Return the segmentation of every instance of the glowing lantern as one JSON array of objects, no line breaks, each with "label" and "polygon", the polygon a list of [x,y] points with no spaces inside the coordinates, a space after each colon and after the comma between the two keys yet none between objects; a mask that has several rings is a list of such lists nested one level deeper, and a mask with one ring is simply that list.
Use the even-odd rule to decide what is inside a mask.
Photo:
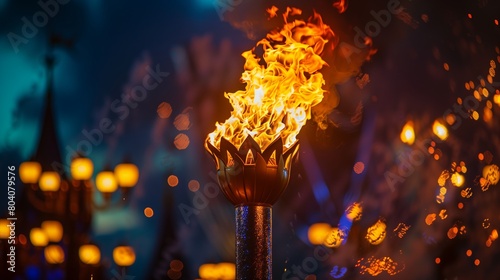
[{"label": "glowing lantern", "polygon": [[323,244],[324,241],[331,229],[330,225],[326,223],[318,223],[311,225],[308,230],[308,238],[309,242],[313,245],[318,245]]},{"label": "glowing lantern", "polygon": [[133,187],[135,186],[138,180],[139,176],[139,170],[137,166],[131,163],[121,163],[115,167],[114,172],[115,172],[117,181],[119,186],[128,188]]},{"label": "glowing lantern", "polygon": [[82,262],[86,264],[93,265],[97,265],[100,261],[100,257],[101,257],[99,248],[95,245],[91,244],[86,244],[88,245],[82,245],[79,249],[79,257]]},{"label": "glowing lantern", "polygon": [[133,265],[136,259],[136,256],[134,251],[132,247],[130,246],[117,246],[113,251],[113,259],[115,263],[119,266],[126,267]]},{"label": "glowing lantern", "polygon": [[40,178],[39,183],[40,189],[43,191],[50,191],[54,192],[59,190],[61,181],[60,177],[58,173],[54,171],[46,171],[44,172],[43,172]]},{"label": "glowing lantern", "polygon": [[412,145],[414,142],[415,138],[415,134],[412,121],[408,121],[403,127],[402,132],[401,130],[400,138],[402,142],[407,144]]},{"label": "glowing lantern", "polygon": [[361,219],[363,209],[360,203],[353,203],[347,208],[345,212],[346,216],[347,219],[351,221],[357,221],[360,219]]},{"label": "glowing lantern", "polygon": [[377,245],[381,243],[385,238],[386,234],[386,224],[380,220],[378,220],[375,224],[368,228],[367,233],[368,234],[364,237],[373,245]]},{"label": "glowing lantern", "polygon": [[37,183],[38,180],[42,171],[42,169],[40,163],[36,162],[23,162],[19,167],[19,173],[21,181],[26,184],[33,184]]},{"label": "glowing lantern", "polygon": [[97,174],[96,181],[96,185],[98,190],[103,193],[111,193],[115,191],[118,187],[118,186],[114,173],[111,171],[101,171],[101,172]]},{"label": "glowing lantern", "polygon": [[494,164],[490,164],[492,165],[488,165],[483,168],[483,178],[485,178],[489,184],[494,185],[495,185],[499,182],[500,176],[500,171],[498,166]]},{"label": "glowing lantern", "polygon": [[452,174],[451,178],[451,182],[454,186],[459,187],[463,186],[465,180],[464,176],[460,174],[457,172],[456,172]]},{"label": "glowing lantern", "polygon": [[448,138],[448,131],[445,125],[440,122],[441,121],[436,120],[433,124],[433,133],[440,139],[444,141],[445,140]]},{"label": "glowing lantern", "polygon": [[40,228],[33,228],[30,232],[30,240],[33,246],[38,247],[43,247],[47,245],[49,240],[44,231]]},{"label": "glowing lantern", "polygon": [[58,245],[48,245],[44,250],[44,255],[47,262],[47,263],[52,264],[59,264],[63,263],[65,259],[65,255],[63,249]]},{"label": "glowing lantern", "polygon": [[326,237],[323,243],[324,245],[328,247],[335,248],[339,247],[343,242],[345,238],[345,234],[343,231],[336,227],[335,227],[333,228],[332,228]]},{"label": "glowing lantern", "polygon": [[8,227],[9,223],[9,221],[5,219],[0,219],[0,239],[7,239],[10,235],[10,228]]},{"label": "glowing lantern", "polygon": [[94,167],[92,162],[89,158],[81,157],[77,157],[72,160],[70,167],[71,175],[74,180],[89,180],[91,177],[93,173]]},{"label": "glowing lantern", "polygon": [[43,221],[41,225],[42,230],[43,230],[47,237],[49,241],[54,242],[58,242],[62,239],[63,233],[63,228],[60,222],[56,221]]}]

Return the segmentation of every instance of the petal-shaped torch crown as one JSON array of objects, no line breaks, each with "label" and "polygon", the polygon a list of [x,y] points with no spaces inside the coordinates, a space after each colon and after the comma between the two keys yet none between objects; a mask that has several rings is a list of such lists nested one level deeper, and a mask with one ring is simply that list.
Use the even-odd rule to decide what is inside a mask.
[{"label": "petal-shaped torch crown", "polygon": [[219,183],[221,189],[224,194],[234,205],[247,204],[264,204],[273,205],[278,199],[287,187],[290,177],[290,172],[292,163],[297,154],[299,146],[297,142],[284,151],[282,139],[279,137],[274,141],[263,151],[251,136],[248,136],[242,144],[239,149],[225,139],[221,138],[219,150],[207,141],[206,147],[216,164]]}]

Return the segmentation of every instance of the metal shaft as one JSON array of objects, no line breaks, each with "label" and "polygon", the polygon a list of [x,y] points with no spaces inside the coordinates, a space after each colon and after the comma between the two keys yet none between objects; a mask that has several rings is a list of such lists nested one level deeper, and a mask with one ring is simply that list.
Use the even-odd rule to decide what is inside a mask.
[{"label": "metal shaft", "polygon": [[235,210],[236,214],[236,279],[241,280],[272,279],[272,208],[268,205],[238,205]]}]

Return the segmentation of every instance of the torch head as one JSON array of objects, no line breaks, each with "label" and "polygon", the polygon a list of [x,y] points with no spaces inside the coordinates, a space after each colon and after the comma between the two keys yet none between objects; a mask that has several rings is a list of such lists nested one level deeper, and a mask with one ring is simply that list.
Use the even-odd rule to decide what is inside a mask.
[{"label": "torch head", "polygon": [[297,140],[290,148],[284,150],[282,138],[280,136],[262,151],[259,146],[250,135],[243,142],[239,149],[224,138],[221,138],[220,145],[220,149],[215,148],[208,140],[205,147],[216,163],[217,173],[220,187],[226,198],[235,206],[240,205],[262,204],[271,206],[276,202],[287,187],[290,177],[290,172],[292,163],[296,157],[299,145]]}]

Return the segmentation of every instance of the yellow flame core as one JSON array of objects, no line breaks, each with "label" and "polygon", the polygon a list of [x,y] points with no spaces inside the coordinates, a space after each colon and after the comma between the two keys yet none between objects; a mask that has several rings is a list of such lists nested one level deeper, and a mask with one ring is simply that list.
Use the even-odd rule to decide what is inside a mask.
[{"label": "yellow flame core", "polygon": [[307,120],[311,118],[311,108],[321,102],[324,91],[322,87],[325,83],[323,76],[319,71],[326,63],[320,55],[323,51],[328,40],[334,38],[334,34],[330,27],[324,24],[320,16],[316,13],[307,21],[298,20],[288,21],[288,15],[301,15],[301,10],[288,8],[284,15],[285,24],[281,29],[270,32],[267,37],[257,43],[257,47],[261,46],[264,51],[262,56],[264,63],[255,55],[254,50],[246,51],[242,55],[246,60],[241,80],[246,84],[245,90],[240,90],[233,93],[225,93],[225,97],[229,100],[233,108],[231,115],[224,123],[216,123],[216,129],[208,135],[208,140],[214,147],[219,148],[222,136],[238,148],[249,135],[253,138],[263,150],[278,137],[282,137],[285,148],[289,148],[297,141],[296,137]]}]

